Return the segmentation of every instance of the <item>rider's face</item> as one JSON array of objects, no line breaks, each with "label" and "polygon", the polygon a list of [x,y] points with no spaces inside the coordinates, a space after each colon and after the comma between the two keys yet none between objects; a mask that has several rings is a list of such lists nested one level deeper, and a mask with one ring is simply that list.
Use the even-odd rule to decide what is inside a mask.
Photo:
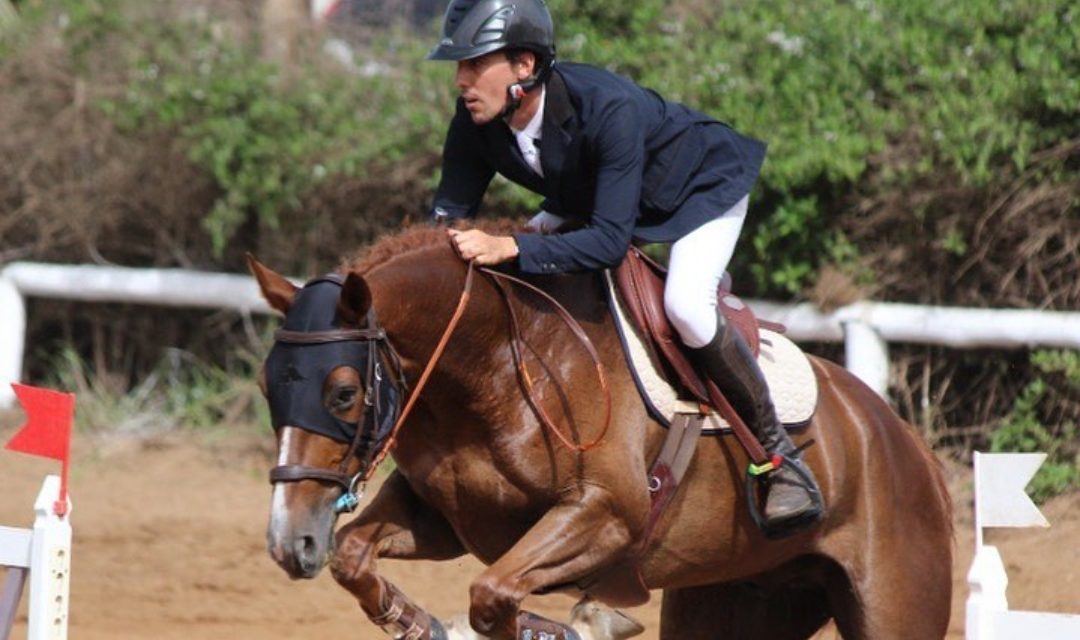
[{"label": "rider's face", "polygon": [[519,77],[522,72],[520,63],[512,63],[503,52],[496,52],[468,60],[458,61],[455,83],[475,124],[481,125],[492,121],[500,114],[506,103],[508,86],[523,79]]}]

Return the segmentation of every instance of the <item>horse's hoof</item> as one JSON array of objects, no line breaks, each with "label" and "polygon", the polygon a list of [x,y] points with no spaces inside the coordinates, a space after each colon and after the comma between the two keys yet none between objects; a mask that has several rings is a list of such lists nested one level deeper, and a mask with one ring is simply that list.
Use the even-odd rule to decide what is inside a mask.
[{"label": "horse's hoof", "polygon": [[580,635],[571,627],[542,617],[526,611],[520,611],[517,618],[517,640],[582,640]]},{"label": "horse's hoof", "polygon": [[583,639],[604,640],[623,640],[637,636],[644,632],[646,628],[637,621],[622,611],[611,609],[586,598],[576,604],[571,613],[570,626],[576,630]]}]

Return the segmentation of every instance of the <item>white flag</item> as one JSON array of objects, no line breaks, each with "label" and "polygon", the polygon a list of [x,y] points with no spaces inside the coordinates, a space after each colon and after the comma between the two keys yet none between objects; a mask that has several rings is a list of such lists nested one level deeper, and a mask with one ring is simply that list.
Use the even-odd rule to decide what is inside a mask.
[{"label": "white flag", "polygon": [[974,452],[976,527],[1030,527],[1035,526],[1048,527],[1049,523],[1025,492],[1026,486],[1046,457],[1046,453],[1013,453],[987,454]]}]

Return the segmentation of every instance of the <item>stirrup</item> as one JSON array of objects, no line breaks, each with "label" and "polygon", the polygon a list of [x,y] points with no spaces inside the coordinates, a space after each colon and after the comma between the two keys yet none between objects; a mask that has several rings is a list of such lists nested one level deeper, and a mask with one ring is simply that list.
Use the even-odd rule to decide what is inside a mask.
[{"label": "stirrup", "polygon": [[[745,484],[745,491],[748,509],[752,519],[757,527],[762,531],[766,538],[775,540],[792,535],[818,522],[824,514],[824,504],[820,491],[816,488],[816,484],[802,465],[802,461],[795,457],[814,442],[811,438],[789,454],[774,453],[767,463],[760,465],[750,464],[747,470]],[[759,499],[758,486],[766,484],[767,476],[782,465],[786,465],[799,476],[811,501],[811,507],[801,516],[787,520],[778,525],[769,525],[758,507]]]}]

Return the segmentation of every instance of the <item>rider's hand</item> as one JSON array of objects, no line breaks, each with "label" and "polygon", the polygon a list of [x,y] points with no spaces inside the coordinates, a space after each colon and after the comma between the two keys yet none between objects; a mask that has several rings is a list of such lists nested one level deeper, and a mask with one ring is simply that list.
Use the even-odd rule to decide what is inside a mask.
[{"label": "rider's hand", "polygon": [[482,231],[474,229],[464,230],[448,229],[447,231],[455,248],[464,260],[475,260],[476,264],[482,266],[499,264],[516,258],[519,252],[517,244],[514,238],[509,236],[493,236]]}]

